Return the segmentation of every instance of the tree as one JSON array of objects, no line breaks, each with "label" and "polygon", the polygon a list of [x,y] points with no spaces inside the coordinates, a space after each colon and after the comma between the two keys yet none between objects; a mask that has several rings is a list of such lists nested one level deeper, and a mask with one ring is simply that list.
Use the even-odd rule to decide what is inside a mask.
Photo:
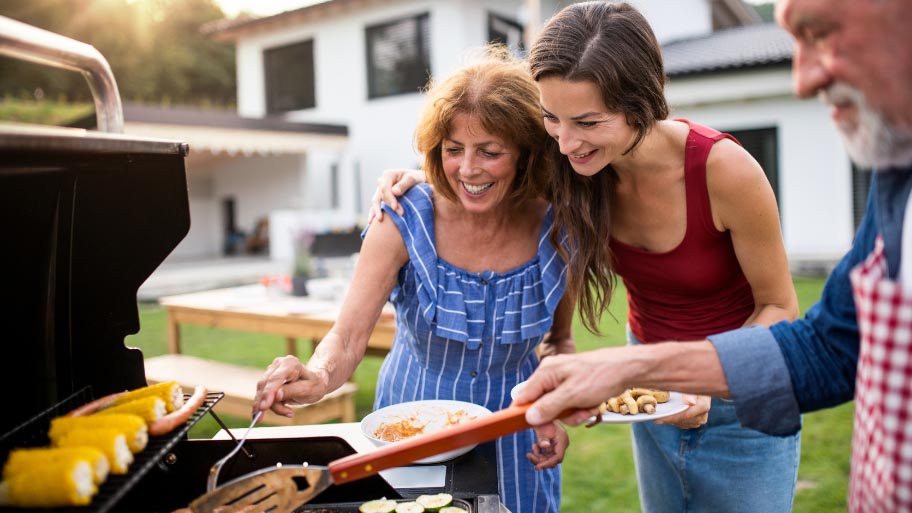
[{"label": "tree", "polygon": [[[215,41],[201,34],[198,28],[206,22],[223,18],[224,14],[212,0],[5,0],[0,5],[0,14],[93,45],[109,61],[123,100],[162,103],[201,104],[205,103],[230,104],[235,100],[235,65],[233,45]],[[92,95],[81,74],[0,56],[0,95],[22,97],[31,96],[40,89],[45,97],[56,98],[61,97],[74,101],[88,101]]]}]

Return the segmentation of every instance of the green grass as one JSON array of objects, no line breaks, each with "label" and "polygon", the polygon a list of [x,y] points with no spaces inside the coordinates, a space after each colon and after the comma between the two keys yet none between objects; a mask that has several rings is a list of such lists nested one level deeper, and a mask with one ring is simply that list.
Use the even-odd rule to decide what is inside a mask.
[{"label": "green grass", "polygon": [[[637,512],[639,507],[630,440],[629,427],[623,425],[607,426],[590,429],[580,428],[570,429],[571,445],[565,460],[562,511],[570,513],[596,511]],[[802,436],[802,455],[794,511],[820,513],[845,511],[853,412],[852,403],[835,408],[805,415]],[[233,363],[265,368],[284,348],[284,340],[280,337],[230,331],[188,325],[182,328],[182,347],[186,353]],[[579,350],[625,344],[624,325],[627,313],[623,290],[618,290],[611,309],[612,316],[604,316],[601,326],[604,336],[596,337],[586,332],[577,321],[575,333]],[[140,305],[141,332],[127,339],[128,344],[141,348],[147,357],[166,353],[164,311],[158,306]],[[380,359],[369,357],[359,367],[353,379],[359,387],[356,403],[359,419],[370,411]],[[796,278],[795,283],[802,311],[810,307],[820,296],[824,280]],[[193,438],[209,438],[220,428],[208,415],[190,432]],[[222,416],[231,428],[246,426],[249,420]],[[306,344],[299,342],[300,356],[307,357]]]},{"label": "green grass", "polygon": [[8,96],[0,99],[0,120],[14,122],[61,126],[94,112],[94,106],[90,103],[72,103],[61,100],[50,100],[38,101],[17,99]]}]

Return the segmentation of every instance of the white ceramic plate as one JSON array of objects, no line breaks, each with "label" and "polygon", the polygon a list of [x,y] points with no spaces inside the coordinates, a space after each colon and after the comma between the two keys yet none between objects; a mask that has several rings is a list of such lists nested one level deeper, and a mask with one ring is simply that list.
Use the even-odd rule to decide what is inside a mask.
[{"label": "white ceramic plate", "polygon": [[[656,420],[676,414],[686,410],[689,406],[684,403],[680,392],[669,392],[669,401],[657,405],[655,413],[651,414],[642,413],[634,415],[626,415],[610,412],[606,412],[602,417],[602,423],[607,424],[626,424]],[[515,398],[518,391],[526,382],[521,382],[514,387],[511,391],[511,398]],[[590,421],[596,420],[593,416]]]},{"label": "white ceramic plate", "polygon": [[[424,426],[423,433],[431,433],[453,425],[460,420],[465,421],[491,414],[491,411],[479,405],[467,402],[447,400],[428,400],[396,404],[375,411],[366,416],[360,423],[360,429],[363,436],[379,447],[394,443],[382,440],[375,435],[384,423],[390,424],[405,421],[414,426]],[[472,450],[476,445],[470,445],[416,461],[422,464],[443,462],[464,454]]]}]

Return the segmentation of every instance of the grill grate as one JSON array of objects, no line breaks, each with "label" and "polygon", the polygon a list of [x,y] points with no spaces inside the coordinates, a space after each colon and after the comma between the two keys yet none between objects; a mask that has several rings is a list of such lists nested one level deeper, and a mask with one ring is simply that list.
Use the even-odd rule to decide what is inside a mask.
[{"label": "grill grate", "polygon": [[[131,489],[151,470],[155,467],[180,440],[184,439],[192,426],[201,418],[225,395],[221,392],[210,392],[200,407],[192,414],[184,425],[165,435],[150,437],[147,447],[136,455],[126,475],[109,475],[90,505],[81,507],[42,509],[27,509],[31,512],[80,513],[106,513],[112,510],[118,502]],[[0,453],[4,461],[12,449],[19,447],[34,447],[48,445],[49,441],[47,434],[51,419],[64,414],[90,401],[92,397],[91,387],[86,387],[29,420],[0,438]],[[0,507],[0,513],[19,511],[19,508]],[[185,393],[185,399],[189,399],[190,395]]]}]

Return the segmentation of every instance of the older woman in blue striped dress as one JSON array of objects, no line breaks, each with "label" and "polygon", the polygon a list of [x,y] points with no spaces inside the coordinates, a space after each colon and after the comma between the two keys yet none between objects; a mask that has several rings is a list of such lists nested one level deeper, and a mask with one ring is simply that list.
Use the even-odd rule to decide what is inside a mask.
[{"label": "older woman in blue striped dress", "polygon": [[[511,388],[531,375],[539,362],[539,355],[574,351],[571,333],[572,302],[565,300],[566,260],[548,237],[553,220],[549,204],[540,196],[547,171],[543,152],[545,136],[536,88],[523,65],[501,49],[488,48],[481,60],[463,68],[431,89],[416,132],[416,147],[423,153],[428,183],[414,187],[401,198],[398,210],[384,210],[393,222],[373,223],[365,232],[361,254],[338,321],[305,365],[292,355],[276,359],[258,386],[256,407],[290,415],[286,403],[312,403],[347,381],[365,353],[369,336],[387,299],[396,308],[396,338],[379,374],[374,408],[421,399],[453,399],[478,403],[493,411],[509,406]],[[540,445],[533,429],[496,440],[501,501],[514,513],[559,512],[560,499],[560,463],[569,440],[561,427],[556,438]]]}]

